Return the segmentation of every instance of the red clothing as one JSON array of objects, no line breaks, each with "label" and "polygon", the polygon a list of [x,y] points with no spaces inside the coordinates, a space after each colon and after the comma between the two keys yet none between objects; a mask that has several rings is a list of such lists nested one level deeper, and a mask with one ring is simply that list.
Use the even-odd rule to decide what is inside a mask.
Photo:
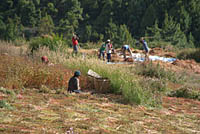
[{"label": "red clothing", "polygon": [[110,42],[110,46],[112,49],[112,44]]},{"label": "red clothing", "polygon": [[72,37],[72,41],[73,45],[78,45],[78,40],[74,37]]},{"label": "red clothing", "polygon": [[42,62],[46,63],[50,62],[48,60],[48,57],[46,56],[42,56],[41,58]]}]

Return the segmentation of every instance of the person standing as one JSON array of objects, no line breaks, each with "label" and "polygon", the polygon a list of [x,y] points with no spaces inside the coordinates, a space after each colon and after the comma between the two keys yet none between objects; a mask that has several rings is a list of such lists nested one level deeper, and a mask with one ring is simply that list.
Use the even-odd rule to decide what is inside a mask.
[{"label": "person standing", "polygon": [[145,53],[145,61],[148,60],[149,60],[149,48],[147,43],[142,36],[140,39],[140,43],[142,43]]},{"label": "person standing", "polygon": [[68,92],[72,93],[73,92],[77,93],[81,93],[80,87],[79,78],[81,74],[82,73],[78,70],[74,72],[74,76],[70,78],[69,82],[68,83]]},{"label": "person standing", "polygon": [[73,48],[73,52],[77,54],[78,52],[78,39],[79,39],[77,35],[73,33],[72,42]]},{"label": "person standing", "polygon": [[103,43],[100,48],[99,53],[99,58],[100,60],[102,56],[104,61],[105,59],[105,53],[106,45],[107,44]]},{"label": "person standing", "polygon": [[107,62],[110,62],[111,60],[112,47],[112,43],[111,45],[109,38],[106,43],[106,48],[107,58]]}]

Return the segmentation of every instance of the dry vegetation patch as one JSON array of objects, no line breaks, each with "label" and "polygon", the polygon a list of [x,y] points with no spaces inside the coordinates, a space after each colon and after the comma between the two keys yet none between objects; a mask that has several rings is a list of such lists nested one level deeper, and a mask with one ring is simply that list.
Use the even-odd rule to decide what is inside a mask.
[{"label": "dry vegetation patch", "polygon": [[[0,64],[0,80],[1,78],[0,85],[3,87],[11,89],[30,88],[40,88],[44,85],[48,88],[52,89],[67,88],[69,78],[73,75],[73,71],[68,69],[65,67],[61,65],[48,66],[39,62],[36,62],[31,60],[27,57],[12,56],[6,55],[1,55],[0,58],[1,63]],[[85,81],[85,77],[80,78],[84,81]]]}]

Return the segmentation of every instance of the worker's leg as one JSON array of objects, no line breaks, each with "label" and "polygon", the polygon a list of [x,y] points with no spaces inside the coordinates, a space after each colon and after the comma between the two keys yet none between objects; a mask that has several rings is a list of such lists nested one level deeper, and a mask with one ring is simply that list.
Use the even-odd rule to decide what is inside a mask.
[{"label": "worker's leg", "polygon": [[105,53],[103,52],[102,53],[104,62],[105,60]]},{"label": "worker's leg", "polygon": [[101,51],[99,51],[99,55],[98,58],[101,59]]},{"label": "worker's leg", "polygon": [[122,48],[122,51],[124,59],[126,59],[126,52],[125,48]]},{"label": "worker's leg", "polygon": [[78,45],[73,45],[73,52],[77,54],[78,52]]},{"label": "worker's leg", "polygon": [[110,62],[111,60],[111,54],[109,53],[107,53],[107,62]]},{"label": "worker's leg", "polygon": [[149,61],[149,53],[147,52],[145,52],[145,61]]}]

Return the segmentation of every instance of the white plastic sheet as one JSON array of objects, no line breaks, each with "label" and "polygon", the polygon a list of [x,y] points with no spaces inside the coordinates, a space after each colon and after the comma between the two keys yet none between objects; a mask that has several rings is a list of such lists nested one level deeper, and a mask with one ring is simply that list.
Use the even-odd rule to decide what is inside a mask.
[{"label": "white plastic sheet", "polygon": [[[173,62],[177,59],[175,58],[169,58],[157,56],[151,56],[150,54],[149,59],[153,61],[159,60],[165,62]],[[133,53],[132,56],[134,60],[134,61],[138,61],[143,62],[145,60],[144,55],[142,55],[139,53]]]}]

